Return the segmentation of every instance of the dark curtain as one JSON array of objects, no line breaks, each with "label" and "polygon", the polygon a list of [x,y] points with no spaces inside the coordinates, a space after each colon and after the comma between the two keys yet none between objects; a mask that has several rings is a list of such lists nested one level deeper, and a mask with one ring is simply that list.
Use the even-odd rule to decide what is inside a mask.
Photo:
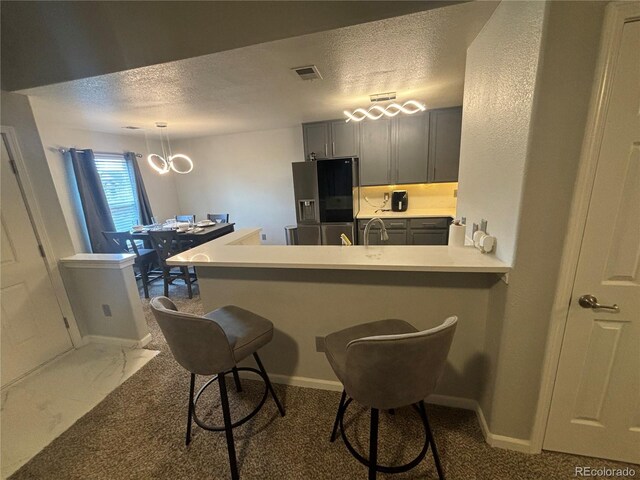
[{"label": "dark curtain", "polygon": [[153,215],[140,170],[135,153],[131,152],[128,152],[124,154],[127,161],[131,162],[135,178],[137,195],[140,212],[140,222],[144,225],[149,225],[153,223],[152,220]]},{"label": "dark curtain", "polygon": [[92,150],[77,150],[72,147],[69,151],[80,197],[87,229],[93,253],[110,253],[106,240],[102,234],[103,231],[114,231],[115,229],[107,199],[96,167],[94,155]]}]

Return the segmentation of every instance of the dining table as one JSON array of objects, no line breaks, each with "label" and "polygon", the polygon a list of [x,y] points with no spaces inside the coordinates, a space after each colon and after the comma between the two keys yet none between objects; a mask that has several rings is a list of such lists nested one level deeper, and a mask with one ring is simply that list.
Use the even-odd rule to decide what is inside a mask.
[{"label": "dining table", "polygon": [[[184,232],[178,231],[178,237],[181,242],[188,243],[192,246],[200,245],[209,241],[220,237],[234,231],[234,223],[223,223],[225,222],[209,225],[197,226]],[[149,228],[142,231],[135,231],[131,232],[134,238],[141,239],[146,245],[148,244]]]}]

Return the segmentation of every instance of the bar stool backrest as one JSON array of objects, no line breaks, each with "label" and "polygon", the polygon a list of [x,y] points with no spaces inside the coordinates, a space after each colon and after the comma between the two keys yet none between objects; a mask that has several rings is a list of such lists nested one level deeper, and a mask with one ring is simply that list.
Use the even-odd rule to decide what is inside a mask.
[{"label": "bar stool backrest", "polygon": [[167,297],[162,296],[153,298],[150,302],[151,309],[160,327],[174,357],[179,364],[191,373],[202,375],[212,375],[229,370],[235,366],[235,362],[232,350],[226,335],[220,326],[213,320],[207,318],[178,311],[174,303]]},{"label": "bar stool backrest", "polygon": [[425,399],[434,391],[436,384],[444,369],[457,324],[457,317],[453,316],[446,319],[443,324],[428,330],[413,333],[372,336],[353,340],[347,344],[345,389],[353,399],[372,408],[389,409],[410,405]]}]

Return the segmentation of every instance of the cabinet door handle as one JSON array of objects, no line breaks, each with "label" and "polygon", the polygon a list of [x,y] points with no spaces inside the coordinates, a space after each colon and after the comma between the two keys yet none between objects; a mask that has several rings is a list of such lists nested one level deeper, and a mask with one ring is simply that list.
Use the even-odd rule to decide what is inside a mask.
[{"label": "cabinet door handle", "polygon": [[329,156],[328,155],[328,148],[326,142],[325,144],[325,157]]},{"label": "cabinet door handle", "polygon": [[422,223],[422,226],[427,227],[434,227],[437,225],[434,223]]},{"label": "cabinet door handle", "polygon": [[402,223],[395,223],[391,222],[390,224],[389,222],[389,226],[404,226],[404,224]]},{"label": "cabinet door handle", "polygon": [[335,157],[335,142],[332,142],[332,156]]}]

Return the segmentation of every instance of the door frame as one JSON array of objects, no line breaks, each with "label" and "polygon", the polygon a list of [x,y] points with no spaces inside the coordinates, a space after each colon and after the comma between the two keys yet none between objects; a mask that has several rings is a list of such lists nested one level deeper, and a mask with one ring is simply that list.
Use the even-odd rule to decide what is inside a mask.
[{"label": "door frame", "polygon": [[43,247],[45,254],[44,261],[62,316],[67,319],[68,326],[67,331],[70,337],[73,348],[78,348],[83,345],[83,340],[64,285],[58,264],[58,259],[55,254],[51,241],[48,235],[33,186],[20,147],[16,131],[12,126],[0,125],[0,136],[4,139],[9,154],[15,165],[17,172],[16,178],[23,194],[23,199],[30,216],[30,222],[38,241]]},{"label": "door frame", "polygon": [[570,219],[565,240],[547,338],[540,389],[532,433],[530,448],[531,453],[540,453],[543,447],[564,336],[583,237],[587,221],[588,212],[604,130],[605,122],[611,95],[613,77],[617,63],[624,23],[640,19],[640,5],[628,2],[615,2],[606,7],[597,63],[576,181],[570,212]]}]

